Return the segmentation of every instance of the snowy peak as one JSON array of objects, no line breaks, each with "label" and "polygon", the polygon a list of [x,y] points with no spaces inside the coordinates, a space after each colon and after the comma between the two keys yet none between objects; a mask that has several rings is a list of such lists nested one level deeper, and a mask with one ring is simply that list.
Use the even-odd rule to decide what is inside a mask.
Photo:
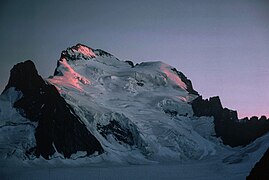
[{"label": "snowy peak", "polygon": [[85,45],[81,44],[77,44],[77,45],[72,47],[71,50],[75,53],[77,52],[84,55],[88,57],[96,57],[96,56],[93,51],[93,49]]},{"label": "snowy peak", "polygon": [[63,51],[62,51],[60,60],[61,59],[66,59],[67,61],[82,60],[87,60],[98,57],[110,56],[114,56],[109,53],[103,50],[99,49],[94,49],[85,45],[78,43],[77,45],[70,47]]},{"label": "snowy peak", "polygon": [[66,50],[62,51],[60,60],[61,59],[72,60],[76,60],[87,59],[96,57],[95,52],[94,54],[93,49],[87,46],[81,44],[77,44],[77,45],[70,47],[72,48],[67,48]]},{"label": "snowy peak", "polygon": [[71,48],[74,52],[78,52],[86,56],[91,57],[96,57],[96,56],[92,50],[91,48],[81,44],[76,44],[78,45],[74,46]]}]

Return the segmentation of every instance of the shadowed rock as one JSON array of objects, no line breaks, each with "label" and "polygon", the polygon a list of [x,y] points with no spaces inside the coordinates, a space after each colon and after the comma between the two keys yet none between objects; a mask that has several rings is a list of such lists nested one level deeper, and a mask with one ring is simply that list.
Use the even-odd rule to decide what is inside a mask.
[{"label": "shadowed rock", "polygon": [[269,122],[265,116],[263,116],[259,119],[258,117],[252,117],[249,121],[247,117],[241,120],[238,119],[237,112],[226,108],[222,107],[219,97],[213,97],[208,100],[204,100],[201,96],[194,100],[191,104],[193,109],[194,115],[198,117],[203,116],[213,116],[214,120],[216,136],[221,138],[224,144],[229,145],[233,147],[237,146],[246,145],[265,134],[265,133],[269,132]]},{"label": "shadowed rock", "polygon": [[249,175],[248,175],[246,179],[249,180],[264,180],[268,179],[269,173],[269,147],[259,162],[256,163],[254,167],[251,171]]},{"label": "shadowed rock", "polygon": [[120,145],[122,141],[124,143],[131,145],[129,146],[135,145],[135,143],[133,135],[130,130],[121,126],[116,120],[112,120],[108,125],[105,125],[97,124],[97,130],[99,131],[101,135],[107,139],[107,135],[108,136],[111,134],[115,136],[115,138],[119,141]]},{"label": "shadowed rock", "polygon": [[129,64],[132,68],[135,66],[133,62],[129,60],[124,61]]}]

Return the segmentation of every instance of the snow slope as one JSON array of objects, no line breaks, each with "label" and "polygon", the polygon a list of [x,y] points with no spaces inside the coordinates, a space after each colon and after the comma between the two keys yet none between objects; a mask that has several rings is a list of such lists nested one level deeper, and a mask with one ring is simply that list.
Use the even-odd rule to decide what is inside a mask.
[{"label": "snow slope", "polygon": [[9,158],[14,156],[21,159],[26,159],[25,151],[35,146],[35,139],[34,135],[35,129],[37,124],[35,122],[31,122],[20,115],[16,109],[12,107],[15,101],[21,98],[22,94],[14,89],[16,88],[11,88],[0,96],[0,115],[1,119],[0,124],[0,158],[3,159]]},{"label": "snow slope", "polygon": [[139,179],[146,180],[150,179],[163,180],[167,179],[171,180],[182,179],[192,180],[190,179],[213,180],[239,180],[244,179],[248,175],[250,170],[266,150],[269,145],[269,135],[267,135],[258,139],[250,145],[244,148],[238,148],[234,149],[226,147],[225,149],[212,156],[205,158],[202,160],[192,160],[181,162],[164,162],[160,163],[136,161],[131,164],[118,163],[105,161],[102,157],[105,155],[100,155],[99,157],[81,158],[74,160],[68,159],[54,158],[48,161],[41,158],[32,160],[19,161],[16,159],[11,159],[0,162],[0,169],[1,179],[18,179],[38,180],[53,179],[93,179],[98,180],[113,179],[111,180],[128,179],[132,180]]}]

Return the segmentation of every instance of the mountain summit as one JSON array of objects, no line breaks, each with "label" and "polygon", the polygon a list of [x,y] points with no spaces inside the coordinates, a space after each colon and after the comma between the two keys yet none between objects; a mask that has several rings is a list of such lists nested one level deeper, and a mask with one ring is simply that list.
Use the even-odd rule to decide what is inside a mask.
[{"label": "mountain summit", "polygon": [[101,157],[102,161],[123,162],[132,162],[195,161],[209,159],[216,156],[221,158],[220,162],[226,164],[238,162],[245,162],[241,165],[249,168],[244,172],[249,172],[254,163],[251,153],[260,158],[267,148],[261,148],[261,143],[268,147],[268,137],[263,135],[269,131],[269,120],[265,117],[238,120],[237,112],[223,107],[219,97],[213,97],[208,100],[203,99],[201,95],[194,89],[192,83],[184,74],[173,67],[162,62],[143,62],[135,65],[130,61],[122,61],[106,51],[91,48],[85,45],[78,44],[67,49],[62,52],[53,76],[43,79],[38,73],[33,62],[29,60],[16,65],[11,69],[9,82],[0,97],[0,133],[4,138],[0,138],[0,155],[2,159],[17,157],[18,159],[33,160],[38,158],[53,159],[61,158],[66,159],[96,158]]}]

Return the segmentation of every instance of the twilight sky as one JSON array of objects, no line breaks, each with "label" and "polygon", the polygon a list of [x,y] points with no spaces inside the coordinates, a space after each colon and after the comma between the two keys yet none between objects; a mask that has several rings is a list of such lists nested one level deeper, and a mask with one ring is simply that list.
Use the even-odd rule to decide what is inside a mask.
[{"label": "twilight sky", "polygon": [[44,77],[52,75],[61,51],[79,42],[94,48],[100,48],[113,54],[123,60],[129,59],[135,62],[160,60],[174,66],[192,80],[195,89],[206,98],[216,95],[220,96],[224,106],[238,110],[240,117],[256,115],[269,115],[269,1],[263,0],[168,0],[87,0],[42,1],[30,0],[9,0],[1,2],[0,11],[0,47],[1,51],[0,62],[0,92],[4,89],[9,77],[9,71],[14,64],[29,59],[34,61],[40,74]]}]

